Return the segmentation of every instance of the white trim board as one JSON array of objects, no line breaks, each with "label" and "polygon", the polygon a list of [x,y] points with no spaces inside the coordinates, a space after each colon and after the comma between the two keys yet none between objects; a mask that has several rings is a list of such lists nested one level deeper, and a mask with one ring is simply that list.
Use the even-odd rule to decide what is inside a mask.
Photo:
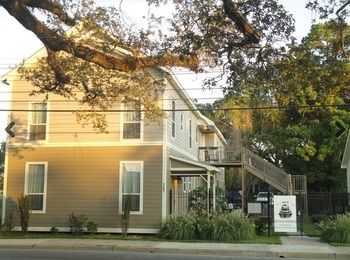
[{"label": "white trim board", "polygon": [[37,143],[9,143],[8,146],[11,147],[108,147],[135,146],[160,146],[162,145],[162,141],[153,141],[151,142],[138,142],[140,143],[132,142],[70,142],[48,143],[43,143],[39,144]]}]

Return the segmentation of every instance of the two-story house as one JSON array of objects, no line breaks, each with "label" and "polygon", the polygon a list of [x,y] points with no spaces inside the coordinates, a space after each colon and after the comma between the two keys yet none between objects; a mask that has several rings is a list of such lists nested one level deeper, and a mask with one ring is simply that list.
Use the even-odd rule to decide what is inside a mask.
[{"label": "two-story house", "polygon": [[[350,131],[349,131],[346,144],[343,155],[341,164],[341,168],[346,169],[347,171],[347,192],[350,193]],[[349,203],[350,205],[350,200]]]},{"label": "two-story house", "polygon": [[[166,111],[165,116],[154,121],[145,123],[140,105],[130,101],[117,104],[112,108],[117,112],[106,113],[108,124],[108,133],[97,133],[89,126],[83,126],[77,123],[75,114],[71,112],[79,108],[75,102],[71,102],[60,96],[51,95],[47,102],[41,95],[29,96],[33,86],[20,78],[15,68],[2,78],[7,80],[11,97],[9,122],[15,122],[14,131],[16,137],[8,138],[5,164],[3,209],[2,222],[12,213],[15,218],[15,227],[19,230],[19,222],[16,210],[16,201],[23,193],[31,199],[30,231],[48,231],[54,226],[61,231],[68,231],[68,217],[70,213],[83,214],[91,221],[97,223],[99,232],[121,232],[121,214],[126,196],[131,199],[131,210],[129,232],[140,233],[156,233],[159,229],[162,221],[172,214],[181,214],[185,209],[179,209],[174,194],[189,191],[199,185],[206,185],[215,190],[215,185],[223,186],[224,180],[223,170],[203,162],[213,155],[211,150],[203,150],[203,147],[213,147],[217,149],[225,145],[225,140],[215,124],[200,113],[183,88],[169,70],[162,68],[154,68],[167,85],[159,100],[159,106]],[[46,53],[42,50],[27,60],[28,64],[35,63],[36,59]]]}]

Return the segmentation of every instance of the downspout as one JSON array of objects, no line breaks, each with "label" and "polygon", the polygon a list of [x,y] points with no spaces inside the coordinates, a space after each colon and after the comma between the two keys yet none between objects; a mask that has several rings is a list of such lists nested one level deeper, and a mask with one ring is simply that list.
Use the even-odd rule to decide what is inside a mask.
[{"label": "downspout", "polygon": [[216,212],[216,177],[217,177],[215,173],[213,175],[213,214],[217,213]]},{"label": "downspout", "polygon": [[209,219],[210,211],[210,182],[211,176],[210,178],[210,173],[211,172],[207,171],[207,215]]}]

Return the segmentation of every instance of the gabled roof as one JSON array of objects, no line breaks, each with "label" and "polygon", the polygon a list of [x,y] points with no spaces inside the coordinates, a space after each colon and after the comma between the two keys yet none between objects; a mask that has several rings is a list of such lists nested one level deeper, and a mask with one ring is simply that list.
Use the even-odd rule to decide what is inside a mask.
[{"label": "gabled roof", "polygon": [[346,144],[343,155],[341,166],[341,168],[346,168],[348,167],[348,163],[350,159],[350,129],[349,131]]},{"label": "gabled roof", "polygon": [[[166,76],[167,80],[171,83],[185,102],[193,112],[196,116],[198,118],[203,121],[204,125],[208,126],[213,129],[213,130],[224,144],[228,144],[227,143],[224,137],[213,121],[201,114],[197,107],[192,101],[185,90],[175,76],[171,70],[171,69],[164,67],[158,67]],[[32,62],[34,63],[37,59],[42,57],[42,56],[46,55],[46,49],[43,47],[23,61],[24,63],[28,62]],[[5,75],[1,76],[0,74],[0,80],[3,81],[7,79],[11,75],[16,72],[19,65],[8,71]],[[123,48],[118,48],[118,54],[120,55],[127,54],[131,54],[126,50],[121,49]],[[71,31],[68,33],[72,33]]]},{"label": "gabled roof", "polygon": [[207,126],[211,126],[214,130],[214,131],[220,139],[224,144],[228,144],[227,143],[221,132],[217,127],[214,122],[209,119],[202,114],[201,113],[188,95],[184,88],[182,86],[174,75],[170,69],[163,67],[159,68],[164,71],[167,77],[167,78],[172,84],[178,92],[178,93],[183,99],[196,116],[202,120]]}]

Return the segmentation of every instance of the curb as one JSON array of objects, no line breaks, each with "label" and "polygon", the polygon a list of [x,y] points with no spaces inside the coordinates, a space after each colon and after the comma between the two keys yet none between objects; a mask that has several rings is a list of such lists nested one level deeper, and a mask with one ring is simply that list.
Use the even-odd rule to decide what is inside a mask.
[{"label": "curb", "polygon": [[162,243],[161,242],[142,244],[134,244],[129,242],[129,244],[116,244],[110,241],[97,241],[88,245],[80,241],[67,241],[61,240],[56,242],[51,240],[37,241],[33,242],[29,241],[15,241],[11,242],[8,240],[4,244],[0,239],[0,249],[38,249],[61,250],[81,250],[104,251],[117,251],[159,253],[187,254],[206,255],[240,256],[284,258],[302,258],[325,259],[350,259],[350,248],[338,248],[334,247],[328,252],[317,252],[304,250],[298,251],[297,247],[293,248],[289,246],[277,245],[267,245],[266,250],[258,249],[252,244],[243,244],[237,248],[217,248],[214,243],[212,248],[193,248],[195,245],[191,248],[177,247],[180,244]]}]

